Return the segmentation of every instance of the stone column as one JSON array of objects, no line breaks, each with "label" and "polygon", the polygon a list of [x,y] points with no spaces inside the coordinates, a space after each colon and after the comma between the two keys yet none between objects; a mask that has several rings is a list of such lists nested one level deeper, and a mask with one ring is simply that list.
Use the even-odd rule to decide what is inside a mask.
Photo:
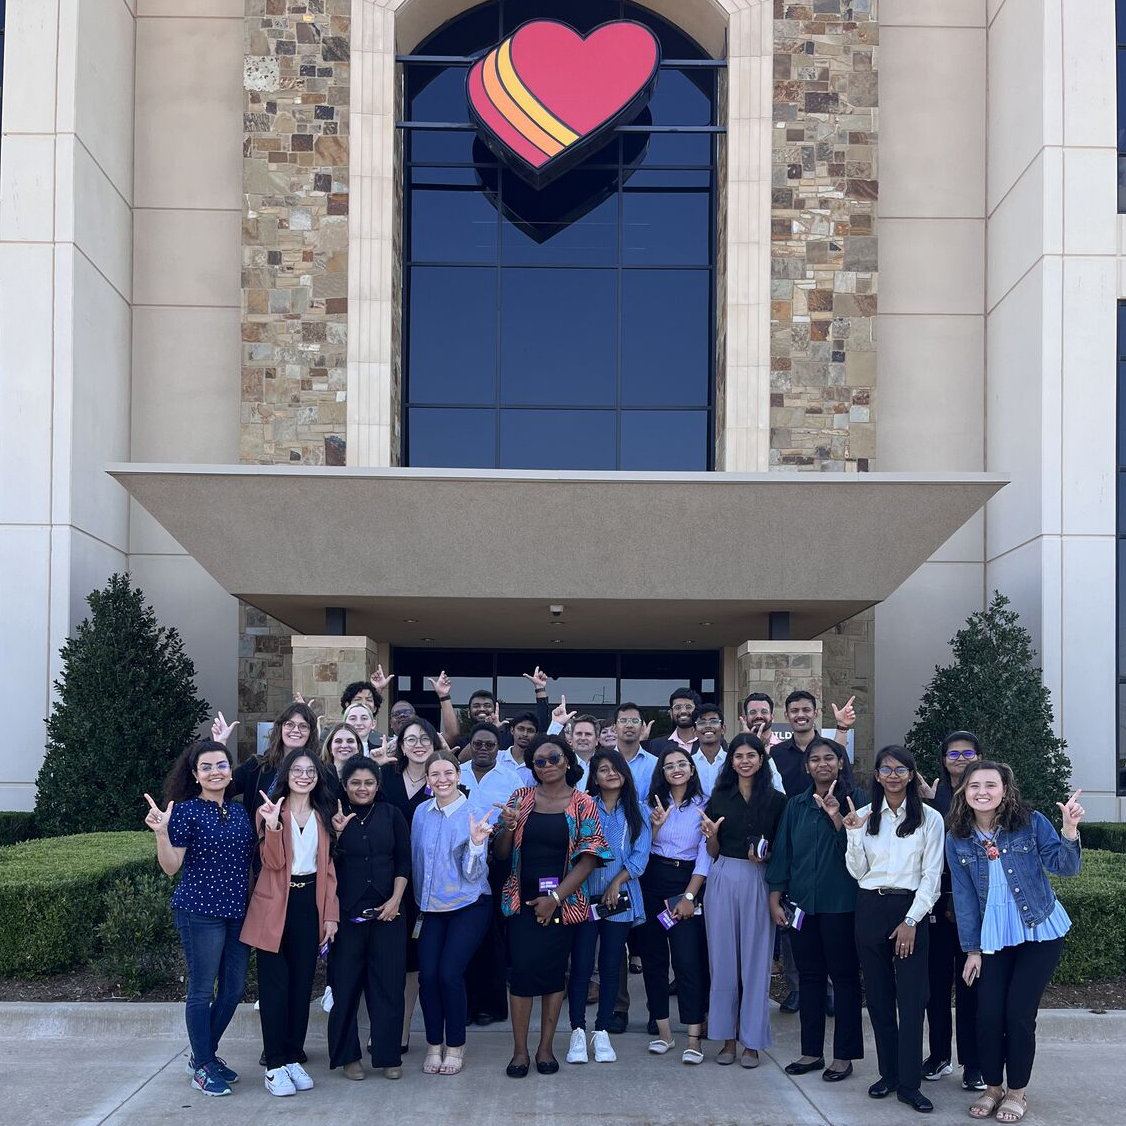
[{"label": "stone column", "polygon": [[344,688],[353,681],[368,681],[379,659],[377,642],[364,636],[348,635],[293,635],[292,640],[292,684],[294,694],[301,694],[314,713],[323,718],[322,727],[338,722],[341,718],[340,697]]},{"label": "stone column", "polygon": [[[821,641],[747,641],[738,647],[736,658],[737,662],[738,699],[735,705],[737,710],[742,700],[751,692],[764,692],[772,698],[776,706],[775,719],[781,721],[783,702],[789,693],[798,689],[810,691],[818,700],[819,706],[823,705],[823,647]],[[733,724],[729,724],[729,731],[739,731],[737,713]]]}]

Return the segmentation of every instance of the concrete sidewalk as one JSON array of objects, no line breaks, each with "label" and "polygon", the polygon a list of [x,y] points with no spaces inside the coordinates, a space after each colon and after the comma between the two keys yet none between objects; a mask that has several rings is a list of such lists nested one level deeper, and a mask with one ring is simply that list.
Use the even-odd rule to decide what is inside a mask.
[{"label": "concrete sidewalk", "polygon": [[[924,1119],[895,1100],[871,1101],[865,1091],[876,1076],[872,1045],[853,1078],[839,1085],[824,1084],[818,1073],[793,1079],[782,1068],[799,1054],[797,1017],[774,1016],[775,1044],[756,1071],[714,1064],[718,1043],[707,1043],[705,1064],[692,1068],[681,1064],[678,1051],[662,1058],[648,1055],[642,1026],[614,1038],[618,1063],[569,1067],[564,1061],[569,1033],[561,1028],[554,1043],[562,1068],[557,1075],[510,1080],[503,1074],[513,1046],[506,1025],[470,1030],[466,1069],[459,1077],[432,1077],[421,1074],[423,1036],[418,1018],[402,1081],[390,1082],[377,1073],[358,1084],[328,1070],[323,1013],[315,1005],[307,1046],[315,1090],[282,1100],[266,1094],[257,1062],[260,1048],[257,1013],[243,1005],[222,1045],[225,1059],[244,1076],[231,1097],[214,1100],[191,1089],[185,1069],[187,1055],[181,1004],[0,1004],[0,1050],[4,1063],[2,1120],[27,1126],[143,1126],[192,1120],[220,1126],[315,1119],[338,1126],[378,1122],[409,1126],[470,1120],[497,1126],[535,1122],[551,1126],[574,1126],[575,1121],[680,1126],[853,1126],[924,1121],[936,1124],[965,1123],[971,1096],[962,1091],[956,1075],[924,1086],[937,1111]],[[1038,1056],[1026,1121],[1063,1126],[1121,1122],[1123,1097],[1122,1045],[1126,1040],[1126,1013],[1093,1014],[1073,1009],[1041,1012]]]}]

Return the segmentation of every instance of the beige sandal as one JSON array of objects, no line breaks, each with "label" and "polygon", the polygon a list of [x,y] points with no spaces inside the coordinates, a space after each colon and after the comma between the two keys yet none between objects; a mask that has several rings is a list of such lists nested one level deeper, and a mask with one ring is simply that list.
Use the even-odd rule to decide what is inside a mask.
[{"label": "beige sandal", "polygon": [[464,1056],[460,1054],[456,1055],[448,1053],[442,1063],[440,1070],[440,1074],[449,1076],[459,1074],[464,1066]]},{"label": "beige sandal", "polygon": [[1027,1102],[1024,1097],[1007,1094],[998,1107],[995,1116],[998,1122],[1015,1123],[1021,1121],[1027,1110]]},{"label": "beige sandal", "polygon": [[980,1119],[991,1118],[1004,1098],[1004,1092],[998,1095],[993,1095],[987,1092],[979,1097],[970,1105],[968,1113],[971,1118]]},{"label": "beige sandal", "polygon": [[429,1050],[425,1056],[422,1069],[425,1074],[436,1075],[440,1073],[443,1064],[443,1060],[440,1047],[435,1050]]}]

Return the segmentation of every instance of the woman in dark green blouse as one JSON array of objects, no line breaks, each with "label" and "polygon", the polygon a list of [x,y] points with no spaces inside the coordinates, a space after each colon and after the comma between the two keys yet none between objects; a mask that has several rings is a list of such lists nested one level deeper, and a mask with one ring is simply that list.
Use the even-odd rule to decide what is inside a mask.
[{"label": "woman in dark green blouse", "polygon": [[[833,741],[816,736],[805,749],[805,765],[814,785],[787,803],[767,870],[772,916],[779,927],[791,926],[791,943],[800,978],[801,1057],[786,1067],[788,1074],[802,1074],[824,1068],[822,1078],[833,1083],[852,1075],[852,1060],[863,1058],[859,964],[854,935],[854,913],[858,886],[845,867],[846,830],[842,827],[841,804],[846,802],[851,779],[845,748]],[[834,1058],[828,1069],[823,1058],[827,980],[832,978],[835,994]],[[854,803],[868,802],[862,791],[851,792]]]}]

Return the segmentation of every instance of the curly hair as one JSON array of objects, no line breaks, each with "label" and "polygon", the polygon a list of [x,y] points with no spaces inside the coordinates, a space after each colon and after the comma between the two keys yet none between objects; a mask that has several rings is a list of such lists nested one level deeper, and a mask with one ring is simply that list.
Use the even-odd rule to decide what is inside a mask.
[{"label": "curly hair", "polygon": [[[195,777],[196,766],[200,757],[207,753],[223,753],[233,771],[234,764],[231,753],[225,745],[210,739],[202,739],[188,745],[175,762],[165,778],[164,785],[164,801],[181,802],[200,796],[201,787]],[[224,802],[231,797],[231,784],[229,779],[224,795]]]},{"label": "curly hair", "polygon": [[1009,831],[1027,826],[1031,818],[1031,808],[1022,798],[1012,770],[1008,764],[983,759],[978,761],[971,761],[963,776],[962,783],[954,793],[946,823],[947,828],[955,837],[968,838],[975,832],[976,818],[966,799],[966,784],[974,774],[984,770],[991,770],[1000,774],[1003,790],[1002,801],[996,811],[996,827]]},{"label": "curly hair", "polygon": [[576,753],[559,733],[552,735],[542,734],[536,736],[524,751],[524,764],[532,773],[535,785],[540,785],[540,780],[534,766],[536,752],[547,745],[561,752],[567,764],[565,778],[566,785],[575,787],[582,777],[582,770]]}]

